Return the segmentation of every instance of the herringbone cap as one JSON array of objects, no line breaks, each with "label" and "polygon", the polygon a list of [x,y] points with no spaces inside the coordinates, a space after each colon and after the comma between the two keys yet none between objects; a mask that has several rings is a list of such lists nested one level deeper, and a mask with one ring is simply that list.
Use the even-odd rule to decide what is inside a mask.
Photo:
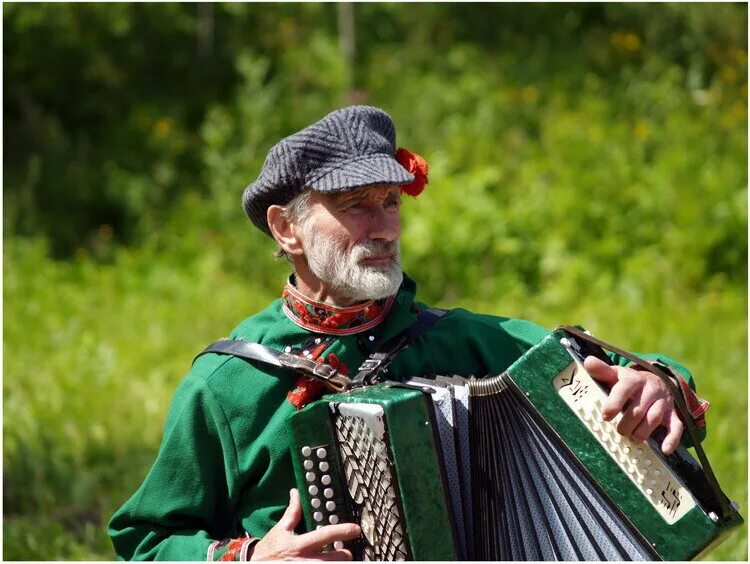
[{"label": "herringbone cap", "polygon": [[400,185],[412,183],[415,178],[395,160],[395,127],[389,115],[378,108],[367,106],[350,106],[332,112],[319,121],[282,140],[270,149],[258,178],[245,189],[243,196],[243,208],[253,224],[270,236],[266,218],[267,208],[272,205],[285,205],[305,189],[309,188],[322,192],[341,192],[374,185]]}]

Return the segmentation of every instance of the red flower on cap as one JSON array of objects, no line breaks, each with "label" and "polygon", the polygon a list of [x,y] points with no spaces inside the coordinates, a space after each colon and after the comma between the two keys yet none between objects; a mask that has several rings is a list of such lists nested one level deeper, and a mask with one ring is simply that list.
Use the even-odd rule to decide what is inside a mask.
[{"label": "red flower on cap", "polygon": [[409,172],[415,176],[415,180],[412,183],[400,186],[402,192],[414,197],[418,196],[423,190],[428,181],[428,167],[427,163],[423,157],[404,148],[398,148],[395,155],[396,160]]}]

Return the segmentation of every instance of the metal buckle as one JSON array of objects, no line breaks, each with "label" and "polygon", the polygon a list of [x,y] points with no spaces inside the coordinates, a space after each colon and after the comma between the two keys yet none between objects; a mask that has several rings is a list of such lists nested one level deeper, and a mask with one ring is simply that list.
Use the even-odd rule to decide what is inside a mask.
[{"label": "metal buckle", "polygon": [[364,370],[371,371],[377,369],[382,363],[382,361],[377,359],[370,359],[365,360],[360,367],[359,372]]}]

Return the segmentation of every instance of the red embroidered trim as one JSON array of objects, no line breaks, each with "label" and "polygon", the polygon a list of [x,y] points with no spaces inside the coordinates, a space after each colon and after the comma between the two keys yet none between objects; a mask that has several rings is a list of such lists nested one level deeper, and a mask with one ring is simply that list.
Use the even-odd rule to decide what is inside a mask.
[{"label": "red embroidered trim", "polygon": [[[231,539],[227,538],[210,544],[207,553],[207,561],[245,561],[249,560],[248,554],[250,549],[261,539],[250,537],[240,537],[242,538]],[[215,560],[217,554],[218,558]]]},{"label": "red embroidered trim", "polygon": [[386,298],[348,307],[337,307],[310,299],[299,292],[291,283],[287,283],[282,295],[283,304],[282,309],[289,319],[300,327],[313,332],[341,336],[350,335],[365,331],[377,325],[385,318],[396,296],[395,294]]}]

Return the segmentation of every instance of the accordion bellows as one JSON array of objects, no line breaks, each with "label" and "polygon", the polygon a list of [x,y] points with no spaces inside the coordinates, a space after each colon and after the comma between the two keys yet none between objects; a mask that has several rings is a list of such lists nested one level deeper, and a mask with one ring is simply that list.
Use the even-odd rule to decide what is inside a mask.
[{"label": "accordion bellows", "polygon": [[684,449],[666,458],[651,438],[649,444],[635,445],[615,433],[596,416],[603,392],[553,333],[500,376],[479,380],[443,377],[432,380],[412,378],[405,384],[383,384],[323,398],[289,418],[291,451],[308,529],[348,520],[362,525],[363,535],[348,545],[357,560],[619,560],[690,559],[707,550],[743,521],[737,513],[715,521],[697,463]]}]

